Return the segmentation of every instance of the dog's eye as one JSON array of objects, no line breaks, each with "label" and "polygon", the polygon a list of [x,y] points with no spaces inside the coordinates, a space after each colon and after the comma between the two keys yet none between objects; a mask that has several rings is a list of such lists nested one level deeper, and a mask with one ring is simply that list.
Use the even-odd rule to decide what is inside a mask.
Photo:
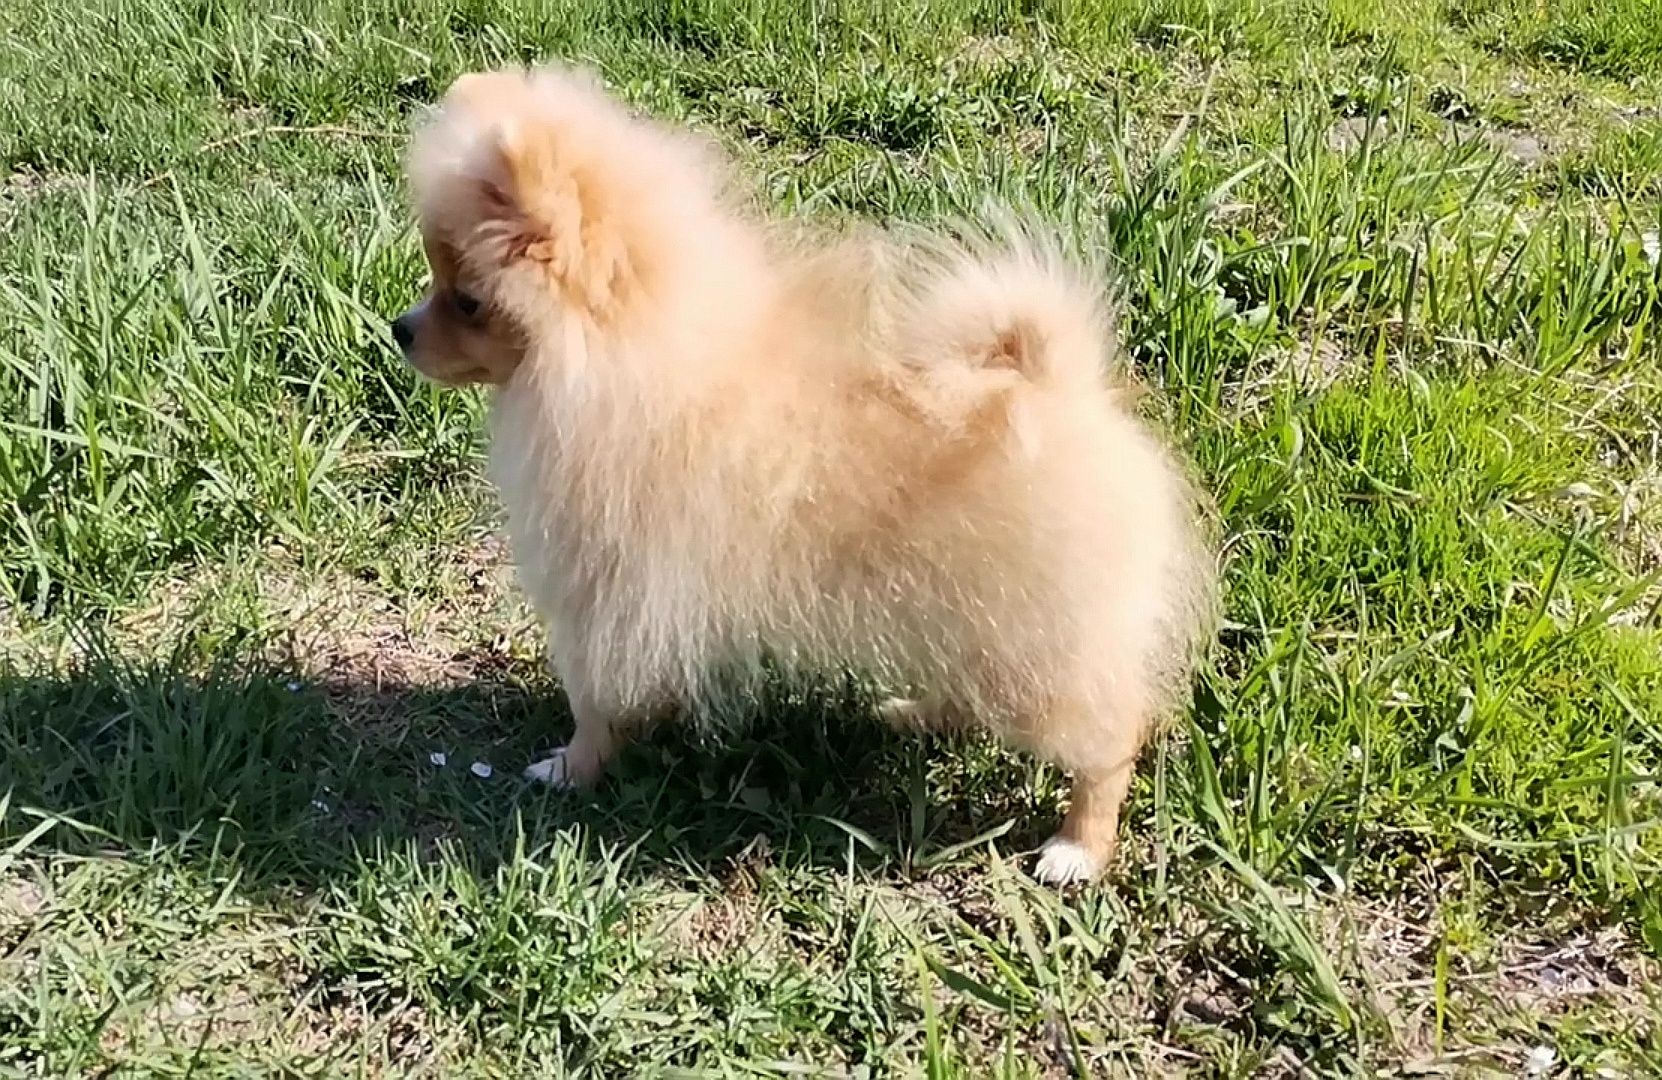
[{"label": "dog's eye", "polygon": [[454,293],[454,303],[459,312],[465,317],[471,319],[477,316],[481,307],[479,299],[469,294],[458,291]]}]

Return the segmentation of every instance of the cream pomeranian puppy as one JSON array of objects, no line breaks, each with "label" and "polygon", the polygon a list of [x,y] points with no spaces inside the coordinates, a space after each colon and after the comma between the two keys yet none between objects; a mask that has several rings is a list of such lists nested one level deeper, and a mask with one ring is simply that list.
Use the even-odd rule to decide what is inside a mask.
[{"label": "cream pomeranian puppy", "polygon": [[762,672],[863,673],[891,695],[880,711],[897,724],[979,726],[1072,772],[1072,807],[1039,856],[1037,876],[1053,883],[1094,878],[1110,859],[1136,755],[1152,724],[1186,695],[1196,648],[1209,631],[1215,575],[1184,474],[1111,379],[1112,337],[1096,284],[1025,227],[945,240],[885,235],[791,243],[729,200],[725,166],[713,145],[632,114],[579,71],[471,74],[458,81],[415,141],[410,170],[433,285],[392,331],[414,368],[439,383],[492,385],[490,471],[503,496],[521,582],[549,628],[549,658],[568,695],[576,726],[570,742],[527,774],[562,786],[591,783],[631,729],[668,709],[705,712]]}]

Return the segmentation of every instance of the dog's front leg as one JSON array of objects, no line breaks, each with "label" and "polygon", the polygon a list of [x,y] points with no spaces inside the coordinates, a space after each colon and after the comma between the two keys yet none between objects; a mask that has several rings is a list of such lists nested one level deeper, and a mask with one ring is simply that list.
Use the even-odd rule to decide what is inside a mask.
[{"label": "dog's front leg", "polygon": [[615,700],[597,692],[596,680],[580,661],[583,654],[561,655],[572,651],[556,647],[563,634],[552,634],[548,652],[549,667],[565,688],[575,725],[571,740],[548,757],[532,764],[524,772],[528,779],[551,784],[560,788],[580,788],[592,785],[599,777],[621,742],[620,733],[623,728],[623,710],[608,702]]},{"label": "dog's front leg", "polygon": [[524,772],[528,779],[548,783],[561,788],[577,788],[590,786],[599,777],[619,742],[613,719],[608,713],[580,703],[573,697],[572,707],[576,725],[572,739],[547,758],[533,763]]}]

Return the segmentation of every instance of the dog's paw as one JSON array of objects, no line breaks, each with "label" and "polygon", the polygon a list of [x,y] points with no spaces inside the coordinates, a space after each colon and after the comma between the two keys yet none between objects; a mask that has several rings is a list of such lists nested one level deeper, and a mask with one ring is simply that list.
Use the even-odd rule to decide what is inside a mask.
[{"label": "dog's paw", "polygon": [[962,724],[962,716],[958,706],[937,696],[928,696],[920,700],[895,696],[886,698],[876,706],[876,715],[881,721],[898,730],[923,732],[949,729]]},{"label": "dog's paw", "polygon": [[1042,845],[1034,873],[1036,878],[1044,883],[1058,886],[1091,881],[1101,873],[1105,864],[1104,858],[1075,841],[1056,835]]},{"label": "dog's paw", "polygon": [[550,757],[533,763],[524,770],[526,780],[548,784],[558,789],[569,790],[586,786],[594,779],[576,767],[575,758],[568,753],[568,748],[563,747],[556,750]]},{"label": "dog's paw", "polygon": [[877,705],[876,712],[879,719],[885,723],[898,728],[917,727],[924,726],[928,718],[926,707],[920,701],[899,697],[889,697]]}]

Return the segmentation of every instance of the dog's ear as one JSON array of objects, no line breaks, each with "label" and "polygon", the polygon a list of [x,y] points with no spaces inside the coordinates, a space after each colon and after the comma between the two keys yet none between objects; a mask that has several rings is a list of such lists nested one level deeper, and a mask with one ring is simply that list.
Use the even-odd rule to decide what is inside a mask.
[{"label": "dog's ear", "polygon": [[621,177],[609,155],[619,156],[621,117],[608,114],[611,107],[586,80],[498,74],[464,76],[447,95],[447,105],[486,125],[466,170],[480,221],[469,257],[499,270],[518,265],[538,269],[568,302],[601,316],[626,300],[641,275],[637,260],[631,260],[625,192],[632,178]]},{"label": "dog's ear", "polygon": [[445,106],[458,107],[483,112],[492,100],[500,97],[523,81],[523,76],[516,72],[503,71],[499,72],[480,72],[464,74],[458,78],[444,96]]}]

